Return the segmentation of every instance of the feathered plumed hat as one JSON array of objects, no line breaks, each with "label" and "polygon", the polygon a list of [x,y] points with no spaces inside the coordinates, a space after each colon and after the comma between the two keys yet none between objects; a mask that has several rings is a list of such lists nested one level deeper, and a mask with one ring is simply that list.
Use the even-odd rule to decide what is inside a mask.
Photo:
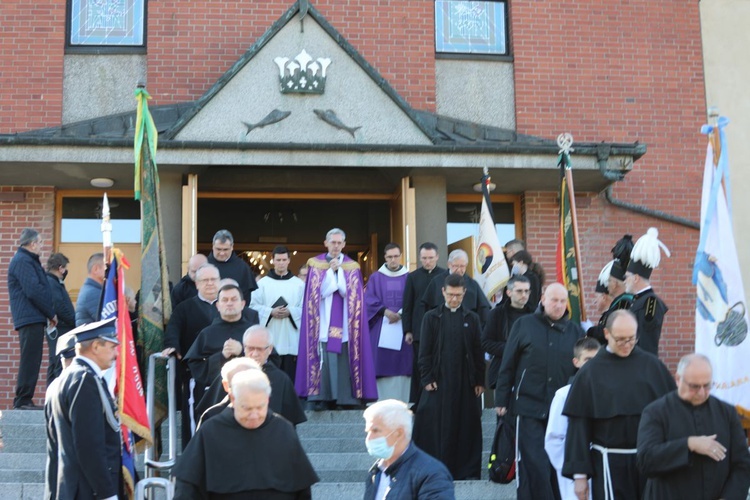
[{"label": "feathered plumed hat", "polygon": [[617,261],[616,259],[607,263],[601,271],[597,281],[595,290],[597,293],[601,293],[608,294],[609,292],[608,286],[608,282],[613,264]]},{"label": "feathered plumed hat", "polygon": [[647,233],[638,239],[631,253],[631,259],[626,271],[641,276],[648,280],[653,270],[657,268],[660,262],[661,253],[662,249],[668,258],[671,256],[669,249],[658,239],[658,230],[653,227],[648,229]]},{"label": "feathered plumed hat", "polygon": [[630,234],[625,234],[615,245],[612,249],[611,252],[615,260],[611,268],[610,276],[624,282],[624,276],[630,262],[630,256],[634,245]]}]

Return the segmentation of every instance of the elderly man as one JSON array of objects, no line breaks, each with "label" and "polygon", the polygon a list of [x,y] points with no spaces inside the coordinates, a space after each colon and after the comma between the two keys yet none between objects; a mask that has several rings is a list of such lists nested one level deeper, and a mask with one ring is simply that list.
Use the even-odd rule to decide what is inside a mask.
[{"label": "elderly man", "polygon": [[182,302],[197,295],[196,278],[197,270],[208,262],[206,256],[202,254],[194,254],[189,260],[187,274],[172,288],[171,295],[172,305],[173,309]]},{"label": "elderly man", "polygon": [[319,480],[302,447],[292,425],[269,409],[271,387],[267,376],[259,370],[247,370],[236,374],[232,380],[230,398],[232,406],[204,423],[177,462],[174,472],[176,480],[175,500],[190,500],[198,498],[257,498],[292,499],[311,498],[311,486]]},{"label": "elderly man", "polygon": [[288,248],[284,246],[276,246],[272,252],[272,263],[274,267],[267,275],[258,281],[258,289],[253,293],[249,307],[258,312],[261,325],[265,325],[271,334],[272,342],[280,357],[280,367],[293,381],[296,376],[297,355],[298,355],[302,308],[305,283],[291,272],[288,268],[291,256]]},{"label": "elderly man", "polygon": [[620,498],[627,499],[642,498],[643,484],[636,466],[637,431],[643,409],[653,401],[675,389],[674,380],[664,364],[651,354],[636,346],[638,325],[634,315],[625,309],[610,314],[604,331],[608,344],[577,373],[572,385],[562,413],[569,418],[562,475],[575,480],[575,492],[580,500],[588,498],[588,478],[591,478],[593,500]]},{"label": "elderly man", "polygon": [[113,366],[117,357],[119,343],[116,336],[115,319],[111,319],[81,326],[71,331],[68,335],[75,335],[77,355],[72,366],[62,373],[57,393],[50,397],[59,450],[58,455],[57,490],[56,499],[100,498],[106,500],[122,498],[121,457],[121,431],[116,406],[102,377],[104,371]]},{"label": "elderly man", "polygon": [[424,312],[440,307],[444,304],[444,300],[442,290],[445,275],[450,274],[456,274],[464,278],[466,291],[462,303],[463,307],[475,313],[479,316],[481,326],[483,327],[487,320],[491,306],[484,293],[478,283],[469,276],[465,275],[469,261],[467,253],[462,250],[458,249],[451,252],[448,257],[448,270],[444,275],[433,280],[428,286],[421,299]]},{"label": "elderly man", "polygon": [[[220,375],[221,366],[230,359],[241,356],[243,352],[241,340],[244,333],[251,325],[258,324],[258,313],[252,310],[245,311],[245,302],[239,288],[231,283],[221,287],[217,296],[216,306],[220,317],[201,331],[184,358],[187,362],[192,376],[195,380],[195,388],[193,393],[195,402],[199,403],[205,391],[216,377]],[[201,415],[195,414],[196,419]]]},{"label": "elderly man", "polygon": [[346,243],[344,231],[338,228],[329,230],[324,243],[328,252],[308,260],[308,274],[301,322],[299,354],[295,386],[298,394],[313,403],[316,410],[340,407],[359,407],[363,400],[377,400],[377,390],[364,301],[362,274],[358,263],[342,253]]},{"label": "elderly man", "polygon": [[[33,402],[43,353],[43,346],[47,323],[54,327],[58,321],[53,304],[52,294],[39,258],[42,245],[42,241],[37,231],[27,228],[20,234],[18,251],[13,257],[8,268],[8,291],[14,328],[18,331],[20,346],[20,359],[15,398],[13,403],[14,409],[42,409]],[[48,348],[52,349],[48,336]],[[52,381],[48,377],[48,383]]]},{"label": "elderly man", "polygon": [[750,485],[750,455],[748,451],[746,437],[735,408],[710,395],[710,390],[713,384],[711,363],[708,358],[700,354],[691,354],[682,358],[677,369],[677,391],[668,394],[650,404],[644,409],[638,431],[638,467],[647,480],[644,499],[665,500],[678,500],[690,498],[715,499],[746,499]]},{"label": "elderly man", "polygon": [[212,384],[202,399],[200,404],[196,410],[201,415],[197,425],[196,430],[206,421],[212,417],[219,414],[230,405],[229,393],[231,393],[231,383],[234,375],[243,371],[253,369],[261,370],[260,366],[254,359],[247,357],[242,357],[229,360],[221,369],[221,374]]},{"label": "elderly man", "polygon": [[165,332],[163,355],[168,356],[174,354],[181,363],[177,371],[178,396],[180,400],[180,406],[182,422],[181,431],[183,451],[187,445],[196,427],[194,407],[196,402],[193,397],[193,389],[195,383],[186,360],[182,358],[190,349],[201,331],[210,325],[219,314],[215,304],[219,288],[220,275],[218,269],[210,264],[205,264],[196,271],[196,281],[197,295],[178,304],[173,311]]},{"label": "elderly man", "polygon": [[481,328],[478,316],[461,305],[466,291],[464,276],[454,273],[445,277],[443,291],[444,305],[426,313],[423,322],[419,364],[421,381],[424,389],[416,412],[414,441],[426,452],[443,462],[456,480],[479,479],[481,468],[482,436],[481,427],[481,396],[484,390],[485,363],[480,340]]},{"label": "elderly man", "polygon": [[[274,348],[269,330],[261,325],[254,325],[247,329],[243,335],[242,341],[245,358],[234,358],[238,359],[251,359],[259,366],[268,377],[273,389],[270,400],[270,408],[290,421],[295,426],[308,420],[295,392],[293,384],[287,375],[269,360],[269,356]],[[214,380],[197,409],[199,414],[218,404],[224,403],[228,404],[227,391],[227,386],[230,381],[222,368],[221,376]],[[207,418],[204,414],[203,421]]]},{"label": "elderly man", "polygon": [[418,364],[420,333],[423,316],[425,312],[421,303],[421,298],[430,283],[435,277],[439,276],[443,279],[445,270],[437,265],[439,256],[437,246],[429,241],[419,245],[419,256],[422,267],[408,274],[403,292],[402,325],[405,339],[407,343],[412,345],[413,356],[412,363],[412,375],[409,401],[417,405],[421,391]]},{"label": "elderly man", "polygon": [[95,253],[88,258],[87,267],[87,277],[79,291],[76,304],[76,326],[79,326],[97,321],[99,317],[99,311],[105,275],[105,268],[104,257],[102,253]]},{"label": "elderly man", "polygon": [[365,487],[364,500],[416,499],[451,500],[455,498],[453,480],[445,465],[420,449],[411,441],[413,420],[412,414],[406,403],[392,399],[376,402],[364,411],[367,452],[378,461],[371,467]]},{"label": "elderly man", "polygon": [[251,300],[251,293],[257,289],[257,284],[253,273],[248,264],[234,253],[234,239],[232,233],[226,229],[222,229],[215,234],[212,241],[212,251],[208,258],[208,263],[215,265],[219,270],[222,279],[229,278],[233,279],[237,282],[243,297],[247,301]]},{"label": "elderly man", "polygon": [[551,283],[542,294],[540,311],[521,317],[514,324],[504,350],[495,395],[498,416],[506,415],[512,395],[514,412],[517,418],[516,432],[517,442],[517,498],[522,499],[556,499],[559,493],[555,474],[544,448],[544,440],[551,403],[556,391],[568,383],[569,378],[575,373],[575,367],[569,359],[577,340],[585,334],[578,324],[567,319],[568,292],[561,283]]},{"label": "elderly man", "polygon": [[365,303],[367,310],[377,382],[379,400],[392,399],[408,402],[412,369],[412,346],[404,337],[401,322],[401,316],[404,288],[408,273],[407,269],[401,265],[401,248],[395,243],[388,243],[385,247],[384,257],[385,262],[376,273],[371,275],[365,290]]}]

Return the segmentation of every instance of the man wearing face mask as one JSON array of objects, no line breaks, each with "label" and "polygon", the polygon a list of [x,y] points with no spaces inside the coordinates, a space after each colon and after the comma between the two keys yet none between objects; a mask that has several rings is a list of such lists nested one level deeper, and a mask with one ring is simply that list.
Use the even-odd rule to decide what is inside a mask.
[{"label": "man wearing face mask", "polygon": [[52,294],[52,304],[58,317],[58,322],[55,330],[48,334],[50,341],[49,348],[50,354],[48,368],[48,381],[60,376],[61,368],[59,356],[54,356],[56,349],[56,339],[60,336],[72,330],[75,326],[75,311],[71,300],[64,284],[64,281],[68,273],[67,267],[69,260],[66,256],[61,253],[55,253],[50,256],[46,264],[47,278]]},{"label": "man wearing face mask", "polygon": [[420,499],[451,500],[455,498],[453,480],[447,469],[442,463],[420,449],[411,440],[413,417],[406,403],[392,399],[377,402],[364,411],[367,452],[378,461],[370,468],[365,487],[364,500],[406,499]]}]

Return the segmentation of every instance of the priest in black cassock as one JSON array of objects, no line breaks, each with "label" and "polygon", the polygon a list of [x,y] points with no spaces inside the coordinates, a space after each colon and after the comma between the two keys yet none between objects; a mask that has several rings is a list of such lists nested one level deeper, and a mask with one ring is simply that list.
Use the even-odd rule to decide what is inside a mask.
[{"label": "priest in black cassock", "polygon": [[412,344],[413,359],[412,368],[412,376],[409,402],[418,404],[421,387],[418,364],[420,333],[422,321],[425,312],[421,302],[421,298],[431,281],[437,276],[443,276],[445,270],[437,265],[439,255],[437,246],[430,242],[420,244],[419,255],[422,266],[409,274],[407,278],[403,294],[402,317],[402,325],[406,343]]},{"label": "priest in black cassock", "polygon": [[184,450],[190,439],[197,423],[192,417],[194,413],[194,402],[191,397],[192,393],[191,387],[193,378],[187,363],[184,357],[192,346],[199,333],[213,322],[219,315],[218,311],[215,305],[220,277],[218,269],[210,264],[204,264],[195,272],[197,295],[181,302],[174,308],[165,332],[163,356],[168,356],[172,355],[176,356],[179,366],[177,372],[176,382],[181,414],[181,426],[182,448]]},{"label": "priest in black cassock", "polygon": [[691,354],[682,358],[677,369],[677,391],[670,393],[647,406],[643,412],[638,433],[638,450],[637,457],[639,469],[647,478],[644,499],[663,500],[679,500],[691,498],[746,500],[750,486],[750,454],[747,447],[747,440],[735,407],[709,395],[713,383],[711,362],[702,354]]},{"label": "priest in black cassock", "polygon": [[233,284],[225,284],[218,292],[216,304],[220,316],[212,324],[202,330],[184,358],[187,362],[195,382],[194,398],[197,405],[200,401],[205,390],[220,373],[221,368],[226,361],[243,354],[241,339],[244,333],[250,326],[259,323],[257,312],[245,308],[245,302],[239,288]]},{"label": "priest in black cassock", "polygon": [[231,406],[203,424],[177,462],[173,474],[176,480],[175,500],[192,500],[198,498],[232,500],[295,500],[311,498],[311,488],[319,479],[304,451],[293,427],[288,421],[268,409],[271,387],[266,375],[258,370],[246,370],[235,375],[232,380]]},{"label": "priest in black cassock", "polygon": [[642,497],[645,480],[638,472],[636,464],[636,450],[638,427],[643,409],[653,401],[675,389],[675,382],[665,365],[654,356],[636,346],[638,324],[633,314],[625,309],[610,314],[604,331],[608,344],[578,372],[572,384],[563,412],[569,418],[562,475],[575,480],[575,492],[581,500],[588,497],[588,477],[592,480],[593,500],[608,499],[637,499]]},{"label": "priest in black cassock", "polygon": [[[270,401],[271,410],[283,416],[295,426],[308,420],[299,399],[296,394],[293,383],[286,373],[269,360],[269,355],[274,347],[271,341],[270,333],[267,328],[261,325],[254,325],[247,329],[243,335],[243,348],[246,358],[251,359],[256,362],[269,379],[272,390]],[[197,413],[202,415],[202,422],[217,413],[217,409],[221,406],[226,407],[230,403],[226,388],[232,383],[228,373],[222,368],[220,376],[216,378],[206,392],[197,408]],[[209,416],[205,412],[213,407],[213,412]]]},{"label": "priest in black cassock", "polygon": [[481,422],[481,396],[484,391],[485,362],[480,340],[481,332],[479,316],[463,307],[462,301],[466,292],[464,277],[458,274],[450,274],[445,278],[443,290],[444,301],[443,306],[426,313],[422,324],[419,364],[420,374],[423,391],[415,416],[413,440],[421,449],[444,463],[455,480],[479,479],[481,471],[482,435]]}]

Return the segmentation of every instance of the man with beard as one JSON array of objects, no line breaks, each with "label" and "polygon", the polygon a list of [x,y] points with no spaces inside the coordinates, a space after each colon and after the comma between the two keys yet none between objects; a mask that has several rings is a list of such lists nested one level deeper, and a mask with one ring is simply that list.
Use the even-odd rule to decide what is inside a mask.
[{"label": "man with beard", "polygon": [[299,347],[299,330],[301,323],[302,305],[305,283],[288,270],[290,259],[290,253],[286,246],[276,246],[272,252],[272,261],[274,268],[264,277],[258,281],[258,288],[252,295],[249,307],[258,312],[260,324],[268,328],[271,335],[271,342],[280,356],[280,367],[293,381],[296,375],[297,356]]},{"label": "man with beard", "polygon": [[636,451],[638,427],[643,409],[653,401],[675,389],[674,380],[664,364],[653,355],[636,346],[638,323],[631,311],[619,310],[610,315],[604,331],[608,344],[577,373],[572,385],[562,413],[569,418],[562,475],[575,480],[575,492],[580,500],[588,498],[588,478],[591,478],[593,500],[620,498],[627,499],[642,498],[644,481],[638,472],[636,464]]},{"label": "man with beard", "polygon": [[496,391],[497,414],[503,417],[513,397],[513,410],[516,416],[517,462],[517,498],[522,499],[544,500],[560,498],[555,472],[544,449],[544,440],[551,403],[556,391],[567,384],[575,369],[569,358],[578,339],[584,335],[581,326],[567,319],[568,292],[561,283],[551,283],[542,294],[541,309],[533,314],[521,317],[514,324],[504,351]]},{"label": "man with beard", "polygon": [[[384,263],[376,273],[370,276],[365,292],[365,303],[367,310],[377,382],[379,400],[392,399],[408,402],[409,398],[410,379],[412,374],[412,345],[406,342],[400,322],[403,300],[403,293],[408,272],[401,264],[401,249],[396,243],[390,243],[385,246]],[[387,346],[383,345],[389,339],[397,336],[397,340]],[[392,337],[383,338],[384,334]]]}]

